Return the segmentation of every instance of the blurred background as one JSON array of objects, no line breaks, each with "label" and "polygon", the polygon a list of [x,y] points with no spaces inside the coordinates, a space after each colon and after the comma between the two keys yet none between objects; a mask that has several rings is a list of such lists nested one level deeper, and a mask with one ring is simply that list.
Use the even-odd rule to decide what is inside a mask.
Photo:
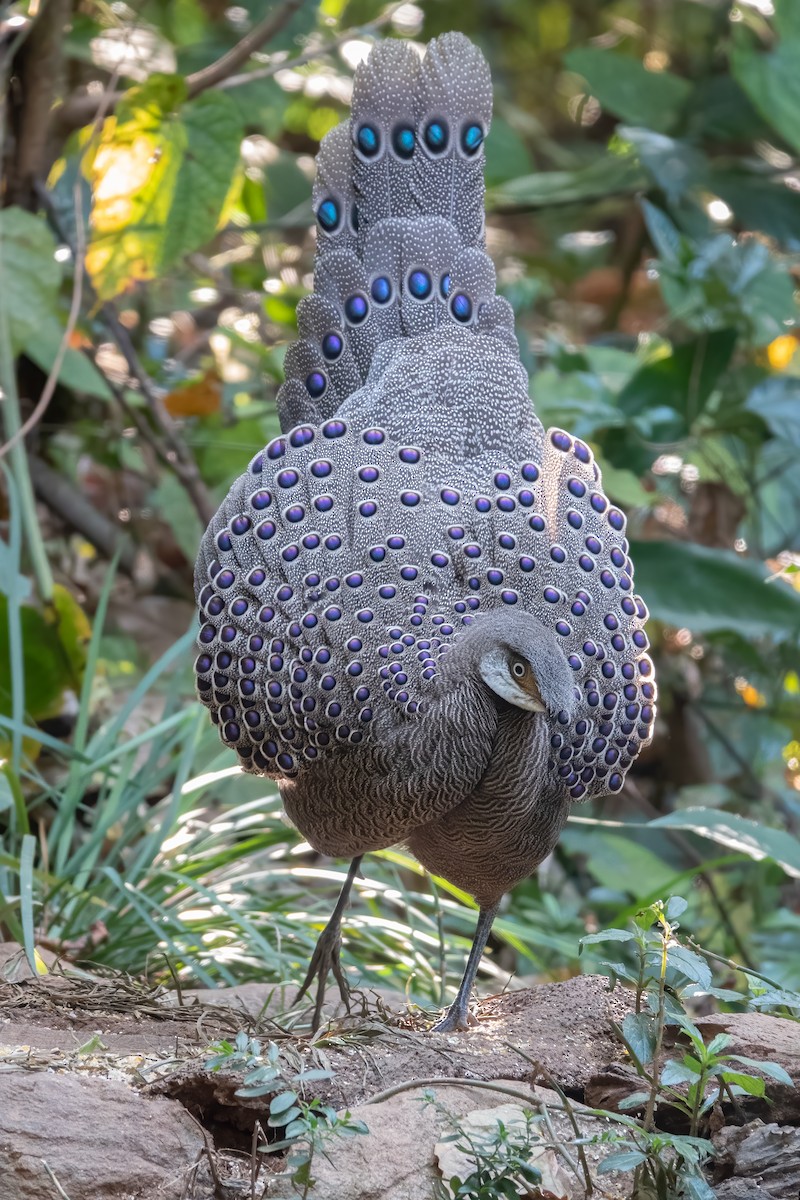
[{"label": "blurred background", "polygon": [[[538,416],[589,441],[601,465],[607,493],[628,512],[638,587],[648,603],[661,698],[655,737],[618,797],[577,809],[553,858],[508,898],[495,928],[484,986],[497,989],[507,973],[547,980],[597,968],[577,939],[675,891],[690,899],[684,925],[719,957],[718,985],[743,980],[727,960],[763,972],[762,1007],[800,1003],[800,826],[800,317],[800,7],[786,0],[429,0],[386,7],[372,0],[159,0],[23,0],[6,6],[0,29],[2,208],[0,212],[0,378],[3,426],[0,484],[0,936],[159,981],[177,976],[207,984],[300,978],[345,869],[314,854],[285,823],[273,784],[241,775],[192,695],[192,564],[203,528],[231,482],[277,429],[274,399],[299,300],[312,286],[311,182],[318,141],[347,114],[354,68],[378,36],[424,41],[451,28],[479,42],[494,72],[495,117],[486,148],[488,245],[515,317]],[[345,959],[363,978],[438,1004],[460,973],[475,918],[469,900],[398,850],[368,857],[346,923]]]}]

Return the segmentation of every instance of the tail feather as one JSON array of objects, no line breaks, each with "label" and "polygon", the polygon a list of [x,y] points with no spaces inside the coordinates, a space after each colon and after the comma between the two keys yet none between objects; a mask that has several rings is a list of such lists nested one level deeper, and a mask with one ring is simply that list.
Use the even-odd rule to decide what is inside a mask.
[{"label": "tail feather", "polygon": [[408,216],[412,213],[411,186],[415,145],[415,90],[420,68],[420,57],[410,43],[389,39],[376,46],[365,61],[360,64],[355,74],[352,105],[353,185],[358,198],[360,230],[365,234],[379,221],[392,216]]},{"label": "tail feather", "polygon": [[431,42],[423,60],[411,44],[393,39],[377,45],[355,73],[351,120],[336,127],[321,141],[312,200],[318,228],[314,294],[298,307],[299,342],[286,355],[287,382],[278,398],[282,427],[331,415],[367,380],[375,352],[385,365],[404,338],[426,337],[444,323],[460,327],[468,337],[475,331],[491,334],[518,355],[511,310],[495,296],[495,270],[483,251],[484,143],[491,121],[492,97],[489,69],[479,50],[462,35],[451,32]]}]

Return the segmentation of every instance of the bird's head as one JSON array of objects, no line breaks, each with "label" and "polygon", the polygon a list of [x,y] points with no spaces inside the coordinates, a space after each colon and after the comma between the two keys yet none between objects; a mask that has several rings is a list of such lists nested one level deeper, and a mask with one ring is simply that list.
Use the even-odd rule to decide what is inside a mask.
[{"label": "bird's head", "polygon": [[572,674],[564,653],[555,635],[531,614],[494,611],[479,618],[463,639],[463,649],[485,685],[499,698],[519,708],[552,716],[564,711],[571,716],[576,704]]}]

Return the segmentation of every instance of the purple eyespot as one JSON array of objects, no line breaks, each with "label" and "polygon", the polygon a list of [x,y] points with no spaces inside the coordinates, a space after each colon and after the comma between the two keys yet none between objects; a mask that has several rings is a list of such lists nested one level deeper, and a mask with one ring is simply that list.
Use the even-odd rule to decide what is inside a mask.
[{"label": "purple eyespot", "polygon": [[277,591],[276,598],[281,602],[285,602],[291,599],[294,593],[292,588],[288,585],[284,585]]},{"label": "purple eyespot", "polygon": [[220,614],[224,607],[224,600],[219,595],[215,595],[207,602],[206,609],[209,616],[216,616]]},{"label": "purple eyespot", "polygon": [[218,575],[216,579],[217,586],[222,589],[226,589],[232,586],[235,581],[235,575],[233,571],[227,570],[223,570]]},{"label": "purple eyespot", "polygon": [[551,435],[550,439],[553,446],[557,449],[564,452],[569,451],[572,446],[572,440],[569,435],[559,430],[554,430]]},{"label": "purple eyespot", "polygon": [[356,611],[356,618],[363,623],[370,623],[373,619],[374,615],[372,611],[368,609]]},{"label": "purple eyespot", "polygon": [[599,513],[603,513],[606,509],[608,505],[608,502],[605,497],[598,493],[593,493],[590,500],[592,508]]},{"label": "purple eyespot", "polygon": [[249,466],[249,472],[254,475],[259,474],[263,471],[263,454],[259,454],[254,457]]},{"label": "purple eyespot", "polygon": [[586,641],[583,645],[583,651],[587,656],[591,657],[595,655],[597,651],[596,645],[591,641]]},{"label": "purple eyespot", "polygon": [[430,561],[435,567],[444,568],[448,566],[450,560],[447,555],[437,552],[433,554],[432,553]]},{"label": "purple eyespot", "polygon": [[594,561],[588,555],[582,554],[578,560],[579,565],[585,572],[590,572],[594,570]]},{"label": "purple eyespot", "polygon": [[219,550],[225,552],[230,550],[232,546],[232,542],[228,530],[223,530],[216,536],[216,543]]},{"label": "purple eyespot", "polygon": [[524,489],[517,493],[517,499],[520,505],[524,507],[531,507],[534,502],[534,495],[530,490]]},{"label": "purple eyespot", "polygon": [[342,615],[342,610],[336,606],[328,606],[323,612],[323,616],[330,621],[335,621],[340,619]]},{"label": "purple eyespot", "polygon": [[586,610],[585,605],[580,601],[576,600],[571,606],[571,611],[573,615],[577,616],[581,616],[585,614]]},{"label": "purple eyespot", "polygon": [[316,460],[310,464],[310,470],[312,475],[317,478],[324,478],[330,475],[333,469],[332,463],[326,460]]},{"label": "purple eyespot", "polygon": [[230,608],[231,614],[238,617],[244,615],[248,607],[247,601],[243,598],[238,598],[231,604]]},{"label": "purple eyespot", "polygon": [[558,603],[561,598],[560,592],[551,587],[546,587],[543,592],[544,599],[549,603],[553,604]]},{"label": "purple eyespot", "polygon": [[557,621],[555,628],[557,633],[561,636],[566,637],[572,633],[571,628],[569,624],[563,621]]},{"label": "purple eyespot", "polygon": [[[306,377],[305,384],[306,388],[310,396],[314,399],[321,397],[327,389],[327,378],[324,372],[318,371],[313,371]],[[291,445],[297,445],[292,438],[290,438]]]},{"label": "purple eyespot", "polygon": [[576,439],[574,445],[574,452],[576,457],[583,463],[589,463],[591,459],[591,454],[587,446],[580,440]]},{"label": "purple eyespot", "polygon": [[307,549],[316,549],[320,544],[320,537],[316,534],[308,534],[303,537],[302,542],[303,546]]},{"label": "purple eyespot", "polygon": [[373,466],[364,466],[359,469],[358,475],[362,482],[369,483],[375,482],[379,477],[379,469]]},{"label": "purple eyespot", "polygon": [[519,560],[519,567],[524,572],[529,572],[535,569],[535,560],[528,556],[522,556]]},{"label": "purple eyespot", "polygon": [[400,574],[403,579],[407,581],[412,581],[418,577],[418,569],[412,565],[406,565],[401,568]]},{"label": "purple eyespot", "polygon": [[336,420],[331,420],[324,423],[322,427],[322,432],[325,437],[329,439],[334,439],[343,436],[346,432],[347,427],[344,421]]},{"label": "purple eyespot", "polygon": [[523,479],[527,482],[535,482],[539,477],[540,472],[538,466],[532,463],[523,463],[520,469]]},{"label": "purple eyespot", "polygon": [[383,561],[386,556],[386,549],[382,546],[373,546],[369,552],[372,561],[379,562]]},{"label": "purple eyespot", "polygon": [[550,555],[553,560],[558,563],[563,563],[566,559],[566,552],[561,546],[555,545],[551,547]]},{"label": "purple eyespot", "polygon": [[329,495],[322,495],[314,499],[314,507],[320,512],[328,512],[332,509],[334,502],[333,497]]},{"label": "purple eyespot", "polygon": [[578,656],[573,654],[568,656],[567,662],[573,670],[577,671],[581,669],[583,665],[582,660]]},{"label": "purple eyespot", "polygon": [[327,361],[336,361],[342,352],[344,343],[340,334],[336,332],[330,332],[323,337],[322,344],[322,352]]},{"label": "purple eyespot", "polygon": [[453,489],[445,488],[440,491],[440,497],[444,503],[452,506],[458,504],[460,500],[460,493]]},{"label": "purple eyespot", "polygon": [[607,614],[604,618],[604,624],[607,629],[612,630],[616,630],[618,627],[618,619],[612,614]]},{"label": "purple eyespot", "polygon": [[360,587],[363,583],[363,577],[361,574],[353,572],[345,577],[345,582],[349,587],[354,588]]},{"label": "purple eyespot", "polygon": [[363,431],[362,438],[365,443],[369,445],[379,445],[383,443],[385,439],[385,434],[383,430],[377,429],[371,429]]},{"label": "purple eyespot", "polygon": [[500,511],[507,512],[511,512],[515,510],[516,506],[516,501],[510,496],[502,495],[496,500],[497,507]]},{"label": "purple eyespot", "polygon": [[207,624],[201,629],[198,636],[200,641],[204,644],[209,644],[216,638],[216,630],[213,625]]},{"label": "purple eyespot", "polygon": [[480,557],[482,553],[480,546],[476,544],[469,544],[464,547],[464,552],[466,556],[475,559]]},{"label": "purple eyespot", "polygon": [[571,509],[567,514],[567,520],[570,526],[575,529],[580,529],[583,524],[583,518],[579,513]]},{"label": "purple eyespot", "polygon": [[632,616],[636,614],[636,607],[631,598],[626,596],[621,602],[620,606],[627,615]]},{"label": "purple eyespot", "polygon": [[490,511],[491,507],[491,501],[485,497],[477,497],[475,501],[475,507],[478,512],[485,513]]},{"label": "purple eyespot", "polygon": [[301,521],[305,518],[305,509],[300,505],[295,505],[288,508],[285,512],[284,517],[291,523],[297,523]]},{"label": "purple eyespot", "polygon": [[280,487],[286,489],[294,487],[299,482],[299,476],[297,471],[291,469],[287,469],[280,472],[277,477],[277,482]]},{"label": "purple eyespot", "polygon": [[391,585],[383,585],[378,589],[378,593],[381,598],[387,600],[394,598],[396,591],[395,587]]},{"label": "purple eyespot", "polygon": [[624,527],[625,521],[621,512],[614,508],[608,510],[608,520],[610,525],[616,530],[621,531]]},{"label": "purple eyespot", "polygon": [[517,593],[512,590],[508,589],[501,592],[501,599],[503,603],[510,605],[516,604],[519,598]]},{"label": "purple eyespot", "polygon": [[487,573],[487,579],[490,584],[495,585],[500,585],[503,581],[503,574],[501,571],[494,569],[490,569]]},{"label": "purple eyespot", "polygon": [[512,550],[516,547],[516,540],[512,535],[506,534],[500,534],[498,538],[498,543],[503,549]]},{"label": "purple eyespot", "polygon": [[528,524],[531,529],[536,532],[542,532],[545,527],[544,519],[539,515],[534,515],[529,518]]},{"label": "purple eyespot", "polygon": [[405,545],[405,540],[402,536],[394,535],[387,539],[387,544],[391,550],[396,550],[403,549]]},{"label": "purple eyespot", "polygon": [[511,485],[511,478],[509,474],[505,472],[497,471],[494,476],[494,483],[497,488],[501,490],[507,490]]},{"label": "purple eyespot", "polygon": [[406,464],[415,464],[419,462],[421,455],[419,450],[413,447],[404,447],[399,450],[398,454],[400,461]]},{"label": "purple eyespot", "polygon": [[274,460],[284,456],[286,449],[286,444],[285,439],[279,437],[271,441],[266,448],[266,452],[269,459]]},{"label": "purple eyespot", "polygon": [[618,773],[614,773],[609,778],[608,785],[611,791],[619,791],[623,784],[623,777]]},{"label": "purple eyespot", "polygon": [[611,643],[612,647],[615,651],[620,652],[625,649],[625,644],[624,639],[621,634],[617,633],[611,638]]},{"label": "purple eyespot", "polygon": [[568,479],[567,488],[570,493],[577,498],[580,498],[584,496],[586,492],[586,487],[583,482],[575,478]]},{"label": "purple eyespot", "polygon": [[373,501],[364,501],[359,504],[358,509],[359,513],[362,517],[367,518],[374,516],[377,511],[377,504]]},{"label": "purple eyespot", "polygon": [[599,554],[602,549],[602,544],[595,536],[590,536],[585,539],[585,547],[593,554]]},{"label": "purple eyespot", "polygon": [[416,507],[419,503],[421,499],[421,495],[417,492],[408,490],[401,492],[400,499],[402,504],[407,507]]}]

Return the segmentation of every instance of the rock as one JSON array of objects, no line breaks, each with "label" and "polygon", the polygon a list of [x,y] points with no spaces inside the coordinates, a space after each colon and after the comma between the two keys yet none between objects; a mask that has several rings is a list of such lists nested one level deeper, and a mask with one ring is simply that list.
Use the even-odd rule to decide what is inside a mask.
[{"label": "rock", "polygon": [[124,1084],[85,1075],[56,1074],[48,1071],[11,1070],[0,1073],[0,1173],[3,1200],[44,1200],[58,1194],[44,1166],[45,1161],[67,1196],[78,1200],[181,1200],[186,1181],[206,1146],[201,1130],[178,1102],[146,1098]]},{"label": "rock", "polygon": [[[436,1162],[443,1136],[451,1130],[451,1117],[461,1122],[478,1119],[484,1127],[493,1112],[507,1115],[509,1106],[518,1114],[524,1105],[526,1088],[511,1080],[501,1082],[520,1094],[520,1099],[459,1083],[432,1088],[437,1104],[424,1103],[424,1088],[414,1088],[380,1102],[358,1106],[350,1116],[367,1124],[370,1134],[334,1140],[325,1146],[325,1153],[315,1155],[311,1172],[316,1181],[313,1193],[314,1200],[416,1200],[430,1200],[443,1175]],[[541,1087],[531,1093],[531,1109],[535,1109],[538,1100],[546,1104],[558,1140],[568,1143],[574,1135],[566,1118],[558,1110],[560,1103],[557,1094]],[[570,1200],[582,1200],[585,1195],[582,1174],[570,1171],[554,1159],[547,1159],[560,1186],[570,1189],[561,1193]],[[603,1191],[594,1193],[596,1200],[629,1200],[630,1176],[611,1173],[602,1176]],[[576,1115],[586,1133],[600,1132],[610,1127],[609,1123],[587,1116],[581,1105],[575,1105]],[[610,1153],[606,1147],[585,1147],[591,1170]],[[287,1190],[269,1194],[288,1198],[292,1191]]]},{"label": "rock", "polygon": [[[743,1127],[726,1126],[714,1136],[716,1154],[714,1167],[718,1178],[724,1181],[719,1185],[718,1196],[727,1200],[738,1200],[739,1194],[748,1198],[762,1195],[770,1200],[796,1200],[800,1192],[800,1129],[756,1120]],[[737,1186],[744,1183],[751,1191],[737,1193]]]}]

